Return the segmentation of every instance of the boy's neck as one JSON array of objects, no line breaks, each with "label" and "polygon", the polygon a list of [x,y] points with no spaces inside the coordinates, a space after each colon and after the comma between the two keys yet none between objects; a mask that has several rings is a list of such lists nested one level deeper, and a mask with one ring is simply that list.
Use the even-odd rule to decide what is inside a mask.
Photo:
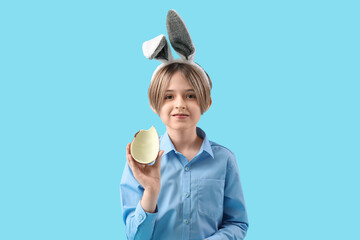
[{"label": "boy's neck", "polygon": [[182,153],[190,151],[198,151],[200,148],[202,144],[203,139],[201,137],[197,136],[196,130],[196,126],[192,128],[178,130],[174,129],[167,128],[167,132],[175,148],[178,152]]}]

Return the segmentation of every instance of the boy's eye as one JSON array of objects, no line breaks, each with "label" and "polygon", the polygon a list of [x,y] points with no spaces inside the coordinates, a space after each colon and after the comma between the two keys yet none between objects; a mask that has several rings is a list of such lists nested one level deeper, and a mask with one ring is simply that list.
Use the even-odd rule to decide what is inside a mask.
[{"label": "boy's eye", "polygon": [[[172,95],[169,95],[165,96],[165,99],[171,99],[172,97]],[[188,95],[189,98],[196,98],[196,96],[192,94]]]}]

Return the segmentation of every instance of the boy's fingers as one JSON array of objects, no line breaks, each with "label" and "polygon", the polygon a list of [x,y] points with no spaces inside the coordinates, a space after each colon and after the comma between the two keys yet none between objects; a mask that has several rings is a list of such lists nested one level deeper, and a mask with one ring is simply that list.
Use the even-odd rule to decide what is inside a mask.
[{"label": "boy's fingers", "polygon": [[128,143],[128,150],[131,155],[131,143]]},{"label": "boy's fingers", "polygon": [[127,157],[127,159],[129,166],[134,174],[138,174],[137,173],[139,169],[139,166],[137,162],[132,158],[131,154],[128,154]]},{"label": "boy's fingers", "polygon": [[133,159],[131,154],[127,151],[127,161],[129,165],[132,170],[134,169],[135,161]]},{"label": "boy's fingers", "polygon": [[159,153],[158,159],[161,159],[164,152],[164,150],[163,150],[160,152]]},{"label": "boy's fingers", "polygon": [[134,166],[135,164],[137,168],[140,168],[144,165],[140,163],[135,160],[136,159],[131,158]]},{"label": "boy's fingers", "polygon": [[131,158],[130,149],[130,143],[128,143],[126,150],[126,157],[128,162],[130,162]]},{"label": "boy's fingers", "polygon": [[161,156],[164,151],[165,150],[162,150],[158,152],[157,158]]},{"label": "boy's fingers", "polygon": [[127,153],[126,151],[127,159],[128,162],[130,166],[131,163],[131,166],[134,166],[135,161],[133,161],[133,160],[130,149],[131,149],[131,143],[128,143],[127,148]]},{"label": "boy's fingers", "polygon": [[162,156],[164,152],[164,150],[163,150],[159,152],[157,159],[155,163],[155,164],[159,165],[157,164],[160,164]]},{"label": "boy's fingers", "polygon": [[128,143],[127,146],[126,150],[126,154],[131,154],[131,143]]},{"label": "boy's fingers", "polygon": [[127,161],[130,167],[132,168],[132,162],[130,158],[130,154],[127,154]]},{"label": "boy's fingers", "polygon": [[133,158],[131,154],[128,155],[128,156],[130,163],[131,161],[132,168],[141,169],[145,167],[145,165],[138,162]]}]

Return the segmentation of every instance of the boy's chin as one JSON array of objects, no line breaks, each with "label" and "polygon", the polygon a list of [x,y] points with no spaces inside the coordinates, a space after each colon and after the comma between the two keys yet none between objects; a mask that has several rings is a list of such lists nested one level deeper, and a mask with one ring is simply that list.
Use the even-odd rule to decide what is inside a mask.
[{"label": "boy's chin", "polygon": [[187,123],[177,123],[173,124],[165,124],[166,126],[166,128],[176,130],[184,130],[196,128],[196,125],[191,124]]}]

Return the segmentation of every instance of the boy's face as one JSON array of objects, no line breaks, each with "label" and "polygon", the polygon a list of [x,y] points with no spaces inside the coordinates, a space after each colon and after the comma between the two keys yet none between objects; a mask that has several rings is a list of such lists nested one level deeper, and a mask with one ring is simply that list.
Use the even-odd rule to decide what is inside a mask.
[{"label": "boy's face", "polygon": [[[182,130],[191,128],[196,127],[197,123],[200,119],[201,115],[201,110],[196,98],[195,91],[186,79],[181,72],[176,72],[171,79],[167,87],[165,97],[162,104],[159,115],[161,119],[166,126],[171,129],[178,130]],[[184,114],[188,116],[182,117],[177,117],[176,114]],[[157,112],[153,109],[155,113]]]}]

